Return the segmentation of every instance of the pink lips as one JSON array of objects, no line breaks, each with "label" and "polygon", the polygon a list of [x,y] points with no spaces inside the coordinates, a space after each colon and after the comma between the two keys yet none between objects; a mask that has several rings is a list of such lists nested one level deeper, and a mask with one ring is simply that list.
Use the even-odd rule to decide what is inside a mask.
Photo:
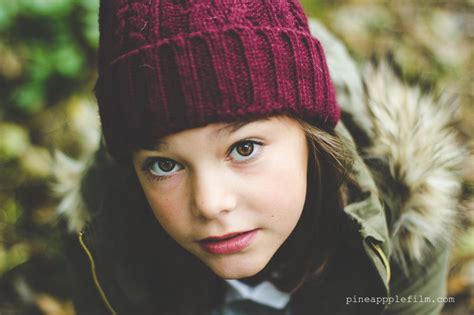
[{"label": "pink lips", "polygon": [[258,229],[240,233],[232,233],[217,237],[212,237],[199,241],[200,246],[209,253],[214,254],[229,254],[241,251],[242,250],[249,246],[257,234]]}]

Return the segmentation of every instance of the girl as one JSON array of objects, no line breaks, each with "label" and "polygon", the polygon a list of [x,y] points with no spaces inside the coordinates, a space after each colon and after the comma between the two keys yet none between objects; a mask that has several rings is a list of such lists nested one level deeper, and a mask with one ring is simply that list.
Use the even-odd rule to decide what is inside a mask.
[{"label": "girl", "polygon": [[[437,314],[443,306],[449,243],[460,187],[458,172],[463,156],[449,127],[450,111],[435,109],[428,98],[419,97],[415,89],[404,93],[403,86],[382,67],[369,69],[367,76],[372,80],[362,95],[362,85],[351,63],[335,63],[346,55],[339,45],[328,42],[329,62],[343,70],[332,74],[338,86],[343,122],[321,43],[311,35],[306,18],[297,0],[265,1],[196,1],[110,0],[101,2],[100,21],[99,77],[96,89],[105,143],[83,177],[80,192],[91,217],[68,249],[77,282],[76,307],[79,314],[377,314]],[[332,40],[319,27],[321,39]]]}]

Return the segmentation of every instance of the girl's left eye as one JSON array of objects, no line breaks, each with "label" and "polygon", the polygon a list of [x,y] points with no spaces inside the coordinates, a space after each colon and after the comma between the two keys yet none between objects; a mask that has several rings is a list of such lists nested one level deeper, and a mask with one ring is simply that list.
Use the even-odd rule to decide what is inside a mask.
[{"label": "girl's left eye", "polygon": [[244,140],[234,145],[231,150],[229,155],[233,160],[240,161],[244,161],[249,160],[253,158],[259,153],[261,149],[262,143],[256,141],[250,140]]}]

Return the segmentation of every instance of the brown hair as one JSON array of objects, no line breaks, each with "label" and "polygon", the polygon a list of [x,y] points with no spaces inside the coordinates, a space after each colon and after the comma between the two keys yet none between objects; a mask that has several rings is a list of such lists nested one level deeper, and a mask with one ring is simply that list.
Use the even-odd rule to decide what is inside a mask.
[{"label": "brown hair", "polygon": [[345,202],[345,188],[346,184],[353,181],[350,176],[350,171],[353,161],[344,142],[334,130],[326,131],[300,119],[297,119],[306,135],[309,150],[306,199],[303,212],[294,230],[266,267],[257,275],[243,280],[248,282],[259,281],[263,278],[270,279],[281,290],[289,292],[295,292],[304,284],[309,281],[322,281],[327,267],[333,254],[341,243],[344,237],[346,218],[343,213]]}]

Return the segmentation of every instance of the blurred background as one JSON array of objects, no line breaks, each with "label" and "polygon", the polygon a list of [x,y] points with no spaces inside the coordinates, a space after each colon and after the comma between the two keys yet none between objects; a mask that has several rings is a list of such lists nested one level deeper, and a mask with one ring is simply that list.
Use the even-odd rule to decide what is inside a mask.
[{"label": "blurred background", "polygon": [[[70,301],[70,288],[59,240],[62,226],[56,210],[58,200],[50,183],[53,175],[53,159],[58,149],[77,161],[83,159],[93,151],[99,141],[97,108],[92,92],[96,77],[96,52],[98,41],[98,0],[0,0],[0,314],[24,314],[71,315],[76,313]],[[447,90],[458,95],[462,109],[462,118],[457,126],[471,153],[470,163],[466,167],[466,195],[472,196],[474,184],[474,164],[471,156],[474,151],[474,0],[416,1],[338,0],[302,0],[307,14],[322,20],[332,32],[345,42],[355,59],[361,64],[374,55],[390,56],[407,84],[418,84],[427,91],[438,92]],[[449,277],[448,295],[455,297],[457,303],[445,305],[444,315],[474,314],[474,207],[472,201],[466,208],[461,228],[456,238]]]}]

